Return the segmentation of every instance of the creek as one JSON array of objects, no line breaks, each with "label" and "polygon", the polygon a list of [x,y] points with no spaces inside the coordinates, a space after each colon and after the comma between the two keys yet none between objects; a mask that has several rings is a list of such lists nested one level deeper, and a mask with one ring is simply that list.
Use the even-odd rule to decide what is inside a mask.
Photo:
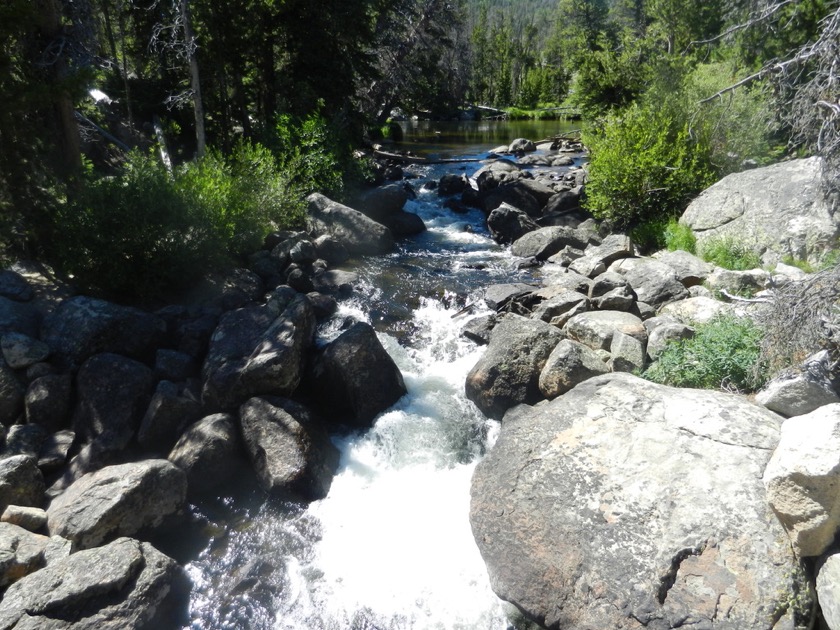
[{"label": "creek", "polygon": [[[517,271],[508,251],[490,240],[481,210],[458,215],[443,207],[436,192],[422,190],[422,184],[447,172],[475,172],[479,163],[411,166],[412,185],[419,194],[405,208],[420,215],[429,229],[420,236],[402,241],[394,254],[362,260],[354,267],[361,277],[353,298],[341,302],[339,312],[318,330],[319,344],[335,338],[350,319],[370,322],[403,374],[409,393],[377,419],[371,430],[335,434],[332,439],[341,451],[340,467],[327,497],[306,507],[265,499],[258,491],[221,502],[217,509],[198,515],[207,520],[208,545],[186,566],[194,585],[191,604],[192,628],[234,628],[308,630],[403,630],[460,629],[502,630],[514,627],[508,617],[510,607],[494,596],[468,522],[470,480],[474,466],[493,443],[499,424],[486,419],[463,394],[466,375],[484,350],[459,335],[466,321],[483,313],[480,306],[459,315],[465,304],[480,303],[480,288],[497,282],[538,280],[532,270]],[[403,147],[431,157],[473,159],[485,156],[489,149],[518,137],[522,127],[505,123],[408,125]],[[572,127],[554,123],[531,123],[530,136],[538,139]],[[474,133],[456,135],[458,126]]]}]

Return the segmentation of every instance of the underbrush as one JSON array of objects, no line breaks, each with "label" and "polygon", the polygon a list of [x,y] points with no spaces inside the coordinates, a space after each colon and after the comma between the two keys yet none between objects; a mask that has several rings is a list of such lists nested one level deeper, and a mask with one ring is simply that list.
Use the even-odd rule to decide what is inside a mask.
[{"label": "underbrush", "polygon": [[760,256],[748,246],[734,237],[721,237],[706,241],[699,249],[701,257],[706,261],[722,268],[735,271],[743,271],[757,268],[761,266]]},{"label": "underbrush", "polygon": [[679,387],[734,390],[741,392],[756,391],[767,381],[767,373],[759,363],[761,342],[763,337],[762,330],[750,320],[733,316],[721,316],[708,323],[696,326],[694,338],[671,342],[656,361],[643,374],[644,378],[659,383]]}]

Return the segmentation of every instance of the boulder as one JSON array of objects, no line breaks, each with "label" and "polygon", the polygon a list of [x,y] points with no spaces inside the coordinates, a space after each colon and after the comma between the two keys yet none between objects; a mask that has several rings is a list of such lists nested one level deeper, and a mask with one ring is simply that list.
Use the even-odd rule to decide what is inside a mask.
[{"label": "boulder", "polygon": [[543,397],[539,387],[540,375],[551,353],[564,336],[560,330],[540,320],[531,320],[511,313],[500,318],[491,335],[487,350],[467,375],[465,389],[466,395],[487,417],[500,420],[508,409],[520,403],[535,403]]},{"label": "boulder", "polygon": [[151,360],[166,334],[166,324],[161,318],[138,309],[119,305],[86,296],[77,296],[66,300],[45,318],[41,339],[49,345],[55,358],[63,365],[80,366],[87,358],[100,353],[115,353],[142,360]]},{"label": "boulder", "polygon": [[361,194],[354,204],[355,208],[374,221],[384,224],[388,218],[401,211],[410,197],[409,193],[405,186],[398,184],[391,184],[370,189]]},{"label": "boulder", "polygon": [[583,255],[578,258],[574,258],[568,265],[569,270],[589,278],[593,278],[605,272],[607,268],[600,258]]},{"label": "boulder", "polygon": [[555,193],[546,203],[543,209],[543,215],[549,215],[556,214],[560,215],[576,211],[580,209],[582,193],[582,188],[579,187],[571,190],[567,190]]},{"label": "boulder", "polygon": [[538,304],[533,311],[531,317],[547,322],[559,328],[563,327],[570,318],[578,314],[589,310],[589,301],[586,296],[576,291],[566,289],[559,292]]},{"label": "boulder", "polygon": [[461,330],[461,335],[473,341],[479,345],[485,345],[489,343],[491,333],[498,320],[496,313],[482,316],[476,317],[465,324]]},{"label": "boulder", "polygon": [[82,440],[88,442],[98,439],[105,439],[115,451],[124,448],[134,436],[150,400],[154,383],[152,370],[139,362],[116,354],[104,353],[92,356],[83,364],[77,375],[77,390],[78,402],[73,418],[73,429]]},{"label": "boulder", "polygon": [[36,532],[44,528],[47,522],[47,515],[46,511],[40,508],[19,506],[15,505],[8,505],[0,515],[0,522],[11,524],[32,532]]},{"label": "boulder", "polygon": [[687,288],[703,284],[712,271],[714,267],[700,258],[683,250],[665,252],[658,256],[657,260],[671,267],[682,284]]},{"label": "boulder", "polygon": [[307,230],[318,236],[329,235],[340,241],[351,255],[375,255],[391,252],[394,246],[393,235],[387,227],[370,219],[358,211],[333,201],[318,193],[313,193],[308,198]]},{"label": "boulder", "polygon": [[185,572],[176,562],[147,543],[127,538],[121,538],[101,548],[78,552],[50,564],[46,567],[27,576],[9,587],[0,603],[0,629],[5,630],[124,630],[128,628],[153,628],[180,627],[188,622],[187,608],[190,585]]},{"label": "boulder", "polygon": [[245,461],[245,453],[235,418],[229,414],[213,414],[196,422],[185,431],[168,455],[168,460],[186,472],[190,497],[217,496],[236,487],[237,483],[240,479]]},{"label": "boulder", "polygon": [[437,190],[439,195],[444,196],[459,194],[463,192],[463,190],[469,186],[469,182],[464,175],[448,174],[444,174],[440,179],[438,183]]},{"label": "boulder", "polygon": [[664,263],[648,258],[625,258],[615,262],[609,266],[609,271],[616,272],[624,276],[630,284],[635,292],[638,300],[659,308],[668,303],[686,299],[689,295],[687,290],[680,281],[672,268]]},{"label": "boulder", "polygon": [[398,401],[407,391],[400,371],[393,359],[387,353],[370,325],[363,322],[357,322],[318,352],[313,362],[311,380],[315,399],[325,414],[359,427],[369,426],[375,417]]},{"label": "boulder", "polygon": [[637,338],[626,334],[617,330],[613,335],[609,351],[611,356],[609,363],[611,371],[616,372],[625,372],[638,373],[645,367],[646,351],[646,344]]},{"label": "boulder", "polygon": [[590,311],[573,316],[566,324],[564,330],[571,339],[578,341],[594,349],[610,350],[613,336],[616,331],[632,336],[645,343],[647,342],[647,334],[640,318],[628,312],[616,311]]},{"label": "boulder", "polygon": [[154,369],[155,376],[158,378],[173,381],[185,381],[197,374],[197,366],[195,361],[189,354],[175,350],[169,349],[160,349],[156,354]]},{"label": "boulder", "polygon": [[248,269],[235,268],[221,272],[215,272],[204,276],[182,299],[185,303],[198,304],[208,308],[215,308],[224,311],[240,308],[261,298],[265,290],[261,277],[256,273]]},{"label": "boulder", "polygon": [[598,244],[590,245],[584,249],[585,256],[601,263],[607,268],[618,260],[634,257],[634,245],[630,237],[622,234],[610,234]]},{"label": "boulder", "polygon": [[349,259],[349,253],[343,243],[338,239],[328,234],[324,234],[315,239],[314,243],[318,258],[325,260],[332,265],[341,265]]},{"label": "boulder", "polygon": [[823,193],[824,166],[821,157],[793,160],[729,175],[700,194],[688,207],[679,222],[691,228],[697,238],[700,249],[709,240],[730,237],[762,254],[768,250],[776,260],[787,256],[816,263],[827,250],[835,247],[840,231],[832,203]]},{"label": "boulder", "polygon": [[487,191],[482,192],[479,197],[481,208],[487,215],[504,204],[526,213],[529,217],[535,218],[540,216],[542,207],[532,194],[530,190],[519,181],[504,183]]},{"label": "boulder", "polygon": [[44,361],[49,355],[50,349],[47,344],[22,333],[17,333],[11,332],[2,336],[2,340],[0,340],[0,348],[7,365],[13,369],[23,369],[40,362]]},{"label": "boulder", "polygon": [[470,521],[494,591],[545,628],[616,628],[629,629],[691,627],[726,630],[775,627],[777,611],[786,609],[796,564],[784,532],[767,506],[760,476],[778,439],[779,417],[736,396],[718,392],[669,388],[622,373],[593,377],[550,402],[505,418],[497,443],[477,466],[472,479]]},{"label": "boulder", "polygon": [[339,461],[339,452],[331,442],[326,431],[303,406],[288,400],[275,398],[252,398],[240,407],[239,414],[245,448],[251,460],[260,485],[266,492],[286,497],[301,498],[308,501],[322,499],[327,495]]},{"label": "boulder", "polygon": [[139,462],[109,466],[83,476],[52,501],[47,511],[49,532],[72,541],[75,548],[84,549],[98,546],[120,536],[133,535],[147,528],[159,526],[165,518],[181,510],[185,504],[187,485],[186,473],[167,460],[152,459]]},{"label": "boulder", "polygon": [[38,337],[40,322],[40,316],[38,312],[31,303],[23,303],[10,299],[6,297],[0,296],[0,335],[4,335],[12,332],[25,334],[31,337]]},{"label": "boulder", "polygon": [[497,311],[504,309],[511,301],[518,301],[527,296],[531,295],[536,290],[534,286],[522,283],[506,283],[491,285],[485,288],[483,298],[488,307]]},{"label": "boulder", "polygon": [[829,630],[840,630],[840,554],[834,553],[823,559],[819,564],[816,575],[816,591],[823,617]]},{"label": "boulder", "polygon": [[28,302],[35,296],[31,286],[23,276],[15,271],[7,269],[5,270],[0,270],[0,297],[20,302]]},{"label": "boulder", "polygon": [[202,402],[208,409],[227,411],[237,408],[239,404],[256,395],[270,395],[289,396],[296,390],[301,380],[306,353],[313,343],[316,320],[313,308],[305,295],[297,295],[290,300],[273,301],[261,306],[252,306],[227,313],[221,319],[212,337],[202,372],[203,378]]},{"label": "boulder", "polygon": [[536,151],[536,146],[533,141],[523,138],[518,138],[513,140],[508,148],[509,153],[526,152],[531,152]]},{"label": "boulder", "polygon": [[[523,170],[516,164],[508,159],[497,159],[482,167],[474,173],[473,177],[480,193],[496,188],[502,183],[516,181],[523,176]],[[466,188],[464,192],[468,192]]]},{"label": "boulder", "polygon": [[137,435],[138,444],[146,451],[163,455],[167,454],[181,435],[185,428],[201,417],[202,413],[201,403],[188,387],[164,380],[159,382],[141,422]]},{"label": "boulder", "polygon": [[1,456],[26,455],[37,461],[42,446],[48,436],[48,432],[42,426],[31,424],[20,424],[9,427],[6,437],[6,443]]},{"label": "boulder", "polygon": [[58,431],[47,437],[42,445],[38,457],[38,467],[46,474],[54,472],[64,466],[71,448],[75,440],[75,432],[67,430]]},{"label": "boulder", "polygon": [[713,291],[726,291],[738,295],[753,294],[769,286],[772,275],[762,269],[757,269],[741,271],[736,271],[719,268],[715,268],[706,278],[706,287]]},{"label": "boulder", "polygon": [[531,231],[537,230],[541,227],[529,217],[527,213],[508,204],[504,203],[489,213],[487,220],[488,229],[493,240],[500,244],[512,243]]},{"label": "boulder", "polygon": [[24,398],[25,390],[12,369],[6,365],[5,361],[0,358],[0,424],[7,425],[11,424],[17,421],[19,417],[24,410]]},{"label": "boulder", "polygon": [[568,339],[564,339],[558,343],[549,356],[539,376],[539,390],[546,398],[551,399],[565,393],[584,381],[592,377],[608,373],[609,368],[595,351],[585,345]]},{"label": "boulder", "polygon": [[401,210],[392,214],[384,220],[385,225],[389,228],[394,235],[400,237],[417,235],[427,230],[426,226],[421,217],[414,213]]},{"label": "boulder", "polygon": [[840,402],[819,408],[811,413],[786,419],[782,426],[780,440],[764,472],[763,479],[767,492],[767,500],[788,533],[794,550],[799,557],[819,556],[831,545],[840,527]]},{"label": "boulder", "polygon": [[648,333],[648,340],[646,349],[647,355],[653,362],[658,359],[669,343],[689,339],[694,336],[694,329],[680,322],[676,318],[666,315],[664,315],[646,320],[644,325]]},{"label": "boulder", "polygon": [[514,256],[524,258],[533,257],[541,261],[546,260],[566,247],[585,248],[588,242],[576,230],[566,227],[544,227],[524,234],[514,241],[511,248],[511,252]]},{"label": "boulder", "polygon": [[39,507],[43,506],[45,495],[45,485],[43,475],[37,466],[34,459],[26,455],[17,455],[0,459],[0,510],[9,505]]},{"label": "boulder", "polygon": [[735,310],[731,305],[709,297],[699,296],[697,297],[690,297],[684,300],[665,305],[660,311],[660,315],[668,315],[685,324],[690,325],[705,324],[719,317],[734,314]]},{"label": "boulder", "polygon": [[611,272],[606,272],[594,278],[590,286],[588,296],[594,308],[600,310],[630,311],[636,300],[635,292],[625,278],[619,274]]},{"label": "boulder", "polygon": [[46,536],[35,534],[16,525],[6,522],[0,522],[0,589],[4,588],[45,565],[45,551],[50,542],[50,538]]},{"label": "boulder", "polygon": [[771,410],[785,417],[789,417],[807,414],[822,406],[840,402],[840,397],[835,390],[831,377],[831,358],[828,351],[822,351],[806,360],[800,368],[784,372],[766,384],[756,396],[756,401]]},{"label": "boulder", "polygon": [[[556,195],[555,190],[543,182],[533,179],[521,179],[516,182],[515,186],[526,191],[534,198],[541,209],[545,207],[549,200]],[[541,210],[539,214],[544,214]]]}]

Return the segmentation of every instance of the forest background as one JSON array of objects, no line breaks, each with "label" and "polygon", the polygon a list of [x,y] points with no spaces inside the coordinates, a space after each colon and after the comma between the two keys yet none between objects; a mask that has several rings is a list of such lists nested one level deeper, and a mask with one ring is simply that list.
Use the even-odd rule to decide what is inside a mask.
[{"label": "forest background", "polygon": [[0,251],[6,260],[24,256],[46,262],[90,291],[130,300],[159,298],[256,249],[268,230],[302,225],[305,195],[317,190],[340,200],[373,174],[370,165],[353,151],[376,136],[393,112],[449,119],[473,105],[525,109],[530,116],[563,104],[583,112],[584,140],[592,152],[586,206],[597,217],[655,242],[693,196],[724,174],[794,155],[821,153],[835,171],[838,89],[834,74],[840,36],[836,0],[356,0],[227,0],[8,0],[0,8]]}]

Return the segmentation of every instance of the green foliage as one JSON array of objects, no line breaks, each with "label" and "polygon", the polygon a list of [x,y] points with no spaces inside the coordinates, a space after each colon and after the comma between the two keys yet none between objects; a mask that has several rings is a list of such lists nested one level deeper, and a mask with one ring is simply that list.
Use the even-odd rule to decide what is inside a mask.
[{"label": "green foliage", "polygon": [[666,247],[665,235],[665,231],[667,223],[661,219],[653,219],[639,224],[630,229],[629,233],[632,241],[643,253],[651,253]]},{"label": "green foliage", "polygon": [[724,236],[708,240],[700,246],[700,256],[706,261],[725,269],[740,271],[752,269],[762,266],[760,256],[753,250],[737,238]]},{"label": "green foliage", "polygon": [[203,274],[227,263],[230,257],[254,250],[271,226],[289,227],[301,221],[301,202],[278,169],[272,155],[264,148],[242,143],[227,160],[214,150],[201,160],[183,166],[170,175],[158,160],[149,155],[133,154],[123,174],[116,177],[92,179],[86,183],[77,197],[58,212],[55,221],[55,265],[61,271],[74,276],[76,282],[109,296],[127,299],[147,299],[161,297],[188,286]]},{"label": "green foliage", "polygon": [[682,250],[692,254],[696,254],[697,240],[691,228],[686,225],[680,224],[676,219],[672,218],[668,222],[665,227],[664,234],[664,240],[665,246],[670,251]]},{"label": "green foliage", "polygon": [[762,330],[749,319],[730,316],[721,316],[706,324],[697,325],[694,338],[669,343],[657,361],[644,372],[643,376],[649,380],[671,386],[713,389],[720,388],[745,392],[758,390],[766,380],[766,371],[758,367]]},{"label": "green foliage", "polygon": [[678,215],[694,195],[714,181],[714,174],[687,121],[664,107],[634,104],[622,113],[608,116],[600,129],[590,128],[584,136],[584,142],[591,150],[590,173],[586,204],[597,218],[609,220],[619,228],[632,227],[653,220],[661,220]]}]

